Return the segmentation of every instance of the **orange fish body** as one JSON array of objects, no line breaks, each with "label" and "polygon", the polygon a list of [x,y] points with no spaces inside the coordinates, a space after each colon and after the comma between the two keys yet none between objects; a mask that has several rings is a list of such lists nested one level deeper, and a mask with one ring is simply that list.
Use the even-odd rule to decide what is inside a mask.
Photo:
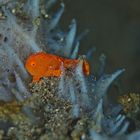
[{"label": "orange fish body", "polygon": [[[61,76],[61,72],[62,72],[61,68],[62,62],[64,66],[64,68],[68,69],[69,68],[75,68],[77,65],[78,64],[78,60],[74,59],[68,59],[64,58],[51,54],[47,54],[44,52],[39,52],[34,54],[33,54],[28,57],[26,61],[25,66],[27,70],[33,77],[33,82],[36,82],[40,80],[40,78],[44,77],[48,77],[53,76],[57,77]],[[83,65],[83,70],[84,74],[88,75],[89,73],[89,66],[88,62],[84,60]]]}]

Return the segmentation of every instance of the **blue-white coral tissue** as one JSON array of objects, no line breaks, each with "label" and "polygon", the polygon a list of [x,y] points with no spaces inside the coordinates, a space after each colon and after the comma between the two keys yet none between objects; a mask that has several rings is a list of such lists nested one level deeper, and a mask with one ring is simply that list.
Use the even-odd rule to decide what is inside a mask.
[{"label": "blue-white coral tissue", "polygon": [[[37,52],[43,51],[64,57],[72,59],[77,59],[80,41],[76,35],[77,25],[75,19],[72,19],[67,32],[60,29],[59,23],[62,15],[64,11],[65,6],[63,2],[60,4],[60,8],[54,13],[50,10],[56,3],[58,4],[57,0],[0,0],[0,102],[8,103],[14,100],[18,102],[23,102],[32,96],[28,88],[28,84],[30,80],[30,77],[24,66],[25,61],[30,54]],[[140,133],[139,131],[129,134],[127,131],[129,127],[130,123],[127,119],[125,115],[120,113],[121,109],[122,109],[119,105],[110,107],[110,111],[106,113],[106,111],[104,108],[105,100],[110,86],[124,71],[124,69],[120,69],[111,74],[104,74],[105,57],[101,56],[100,62],[101,64],[99,72],[98,79],[95,79],[93,75],[85,76],[82,71],[82,61],[80,61],[73,74],[66,82],[65,72],[60,78],[58,86],[59,90],[58,95],[61,98],[68,99],[72,104],[72,114],[73,118],[80,118],[81,114],[80,111],[81,107],[88,118],[94,120],[96,127],[87,128],[87,133],[88,137],[81,137],[81,140],[87,139],[92,140],[108,140],[112,139],[117,140],[117,139],[130,140],[140,140]],[[3,136],[8,137],[8,128],[13,127],[12,122],[6,121],[2,118],[0,118],[0,130],[4,130]],[[33,119],[35,118],[30,108],[23,107],[25,114]],[[80,89],[77,90],[76,86],[77,82]],[[45,130],[41,133],[47,133]],[[18,135],[15,139],[19,139]],[[64,72],[63,65],[62,67]]]}]

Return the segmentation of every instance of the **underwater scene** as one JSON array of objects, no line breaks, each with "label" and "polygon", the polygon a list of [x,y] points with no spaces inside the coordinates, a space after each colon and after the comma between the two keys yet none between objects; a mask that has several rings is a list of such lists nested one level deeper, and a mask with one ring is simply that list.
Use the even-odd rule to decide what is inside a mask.
[{"label": "underwater scene", "polygon": [[105,0],[23,0],[0,0],[0,140],[140,140],[140,89],[139,85],[140,79],[140,67],[139,63],[140,57],[140,44],[139,39],[140,27],[140,13],[139,6],[140,2],[135,0],[134,1],[120,0],[117,1]]}]

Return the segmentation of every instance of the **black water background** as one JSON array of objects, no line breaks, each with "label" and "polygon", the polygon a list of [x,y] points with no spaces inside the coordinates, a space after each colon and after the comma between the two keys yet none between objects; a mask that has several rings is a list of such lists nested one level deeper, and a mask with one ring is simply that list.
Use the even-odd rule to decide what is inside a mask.
[{"label": "black water background", "polygon": [[61,21],[61,23],[65,29],[73,17],[77,20],[78,28],[78,34],[85,29],[90,29],[89,34],[81,41],[80,50],[80,54],[85,54],[92,46],[96,47],[96,51],[90,59],[90,63],[93,64],[94,62],[94,69],[92,66],[92,70],[97,71],[98,63],[98,59],[101,53],[105,53],[107,59],[106,72],[110,73],[114,71],[119,68],[124,68],[127,70],[122,77],[123,89],[122,91],[126,93],[135,92],[135,93],[140,92],[140,1],[138,0],[64,0],[66,7],[65,12]]}]

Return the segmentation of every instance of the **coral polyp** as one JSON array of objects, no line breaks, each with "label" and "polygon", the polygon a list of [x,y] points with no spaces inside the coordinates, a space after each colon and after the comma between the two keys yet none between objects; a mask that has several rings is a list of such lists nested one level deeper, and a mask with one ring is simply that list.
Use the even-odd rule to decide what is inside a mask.
[{"label": "coral polyp", "polygon": [[[65,4],[62,1],[57,11],[53,12],[52,7],[56,4],[56,0],[1,0],[0,3],[0,78],[0,139],[19,140],[66,140],[99,140],[118,139],[135,140],[140,138],[140,132],[133,132],[140,129],[138,126],[131,130],[131,134],[128,133],[132,123],[130,114],[129,116],[126,111],[127,107],[122,101],[123,97],[119,100],[120,104],[111,104],[107,98],[109,88],[116,79],[122,75],[125,70],[120,68],[111,74],[107,74],[104,72],[105,60],[105,56],[101,54],[100,61],[101,65],[97,76],[93,74],[89,74],[89,67],[85,60],[88,56],[78,55],[80,39],[76,35],[77,27],[76,20],[73,18],[67,31],[62,31],[59,25],[60,20],[65,8]],[[49,76],[41,76],[37,82],[31,82],[31,77],[25,67],[25,63],[28,57],[32,54],[44,51],[52,55],[70,60],[67,64],[67,70],[65,63],[60,64],[58,69],[62,71],[60,77],[55,77],[55,75]],[[76,66],[71,69],[71,64],[69,69],[68,65],[76,59]],[[139,119],[132,119],[135,124]],[[46,62],[42,61],[42,62],[38,59],[43,66]],[[40,67],[35,68],[40,72]],[[84,74],[86,70],[88,74]],[[51,64],[54,68],[54,63]],[[36,65],[33,62],[32,65]]]}]

